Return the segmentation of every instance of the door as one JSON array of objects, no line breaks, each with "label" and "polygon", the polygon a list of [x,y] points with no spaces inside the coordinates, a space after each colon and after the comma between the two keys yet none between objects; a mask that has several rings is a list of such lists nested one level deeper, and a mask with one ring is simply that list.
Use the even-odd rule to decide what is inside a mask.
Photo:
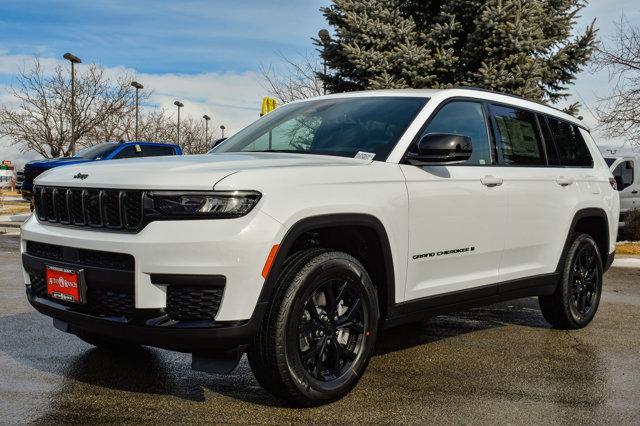
[{"label": "door", "polygon": [[629,210],[640,208],[640,195],[638,191],[639,188],[638,179],[635,175],[635,168],[637,167],[635,159],[630,157],[625,157],[614,160],[616,161],[611,165],[610,168],[615,179],[620,196],[620,209],[621,213],[625,213]]},{"label": "door", "polygon": [[492,146],[483,103],[474,101],[456,100],[447,103],[435,112],[418,139],[429,133],[451,133],[469,137],[472,142],[472,156],[467,162],[455,165],[432,166],[400,165],[405,176],[409,199],[409,248],[405,297],[407,301],[437,295],[471,289],[496,282],[504,241],[503,225],[506,219],[506,196],[501,184],[501,170],[495,163],[495,153]]}]

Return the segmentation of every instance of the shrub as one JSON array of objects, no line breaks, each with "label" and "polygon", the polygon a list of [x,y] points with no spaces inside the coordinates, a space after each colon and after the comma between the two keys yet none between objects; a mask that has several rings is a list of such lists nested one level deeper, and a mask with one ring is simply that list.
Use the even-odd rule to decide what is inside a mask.
[{"label": "shrub", "polygon": [[640,241],[640,210],[632,210],[626,213],[625,224],[623,231],[624,238],[631,241]]}]

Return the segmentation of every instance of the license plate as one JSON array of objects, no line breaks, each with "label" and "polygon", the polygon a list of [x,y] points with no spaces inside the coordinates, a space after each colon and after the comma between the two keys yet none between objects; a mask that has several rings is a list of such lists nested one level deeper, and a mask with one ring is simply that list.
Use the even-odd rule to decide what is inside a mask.
[{"label": "license plate", "polygon": [[67,302],[76,303],[84,303],[84,296],[82,276],[82,271],[46,265],[46,274],[47,293],[50,298],[56,299]]}]

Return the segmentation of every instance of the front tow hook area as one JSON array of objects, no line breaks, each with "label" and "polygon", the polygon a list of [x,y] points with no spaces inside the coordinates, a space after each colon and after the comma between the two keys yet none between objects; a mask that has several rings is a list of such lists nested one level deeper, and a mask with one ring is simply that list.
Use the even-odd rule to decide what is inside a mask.
[{"label": "front tow hook area", "polygon": [[239,347],[228,351],[221,351],[202,353],[192,353],[192,370],[199,371],[211,374],[228,374],[233,372],[239,364],[242,355],[245,351],[243,347]]}]

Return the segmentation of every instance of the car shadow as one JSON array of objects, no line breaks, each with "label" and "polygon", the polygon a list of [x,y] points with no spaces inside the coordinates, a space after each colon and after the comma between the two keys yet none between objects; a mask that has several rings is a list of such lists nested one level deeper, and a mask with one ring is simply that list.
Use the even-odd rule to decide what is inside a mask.
[{"label": "car shadow", "polygon": [[[205,401],[205,390],[249,403],[273,407],[288,407],[288,404],[272,396],[261,388],[252,374],[245,356],[234,373],[227,375],[210,375],[190,370],[191,355],[151,348],[147,348],[126,352],[113,352],[95,348],[81,341],[74,336],[54,329],[49,319],[35,312],[0,317],[0,350],[24,366],[63,378],[59,396],[63,399],[77,391],[77,382],[117,390],[136,393],[166,395],[197,402]],[[390,353],[470,333],[508,325],[549,328],[539,311],[536,299],[528,298],[499,304],[450,315],[445,315],[383,331],[379,336],[374,356],[381,357]],[[52,411],[50,420],[64,421],[64,413]]]}]

